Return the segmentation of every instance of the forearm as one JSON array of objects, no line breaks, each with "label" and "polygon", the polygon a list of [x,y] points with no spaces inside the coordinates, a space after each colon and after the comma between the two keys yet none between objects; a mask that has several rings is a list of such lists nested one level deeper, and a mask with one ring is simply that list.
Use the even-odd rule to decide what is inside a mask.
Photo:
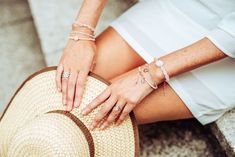
[{"label": "forearm", "polygon": [[[192,70],[196,68],[218,60],[222,59],[226,57],[226,54],[224,53],[213,44],[209,39],[205,38],[203,38],[203,39],[193,44],[169,54],[164,56],[160,58],[164,63],[164,66],[170,78],[185,72]],[[164,81],[164,76],[161,71],[160,68],[157,68],[153,61],[150,64],[150,71],[153,75],[155,80],[161,83],[162,82]]]},{"label": "forearm", "polygon": [[80,22],[88,24],[92,26],[92,27],[96,27],[96,26],[101,15],[103,9],[107,1],[108,0],[84,0],[79,12],[76,18],[76,20],[80,21]]}]

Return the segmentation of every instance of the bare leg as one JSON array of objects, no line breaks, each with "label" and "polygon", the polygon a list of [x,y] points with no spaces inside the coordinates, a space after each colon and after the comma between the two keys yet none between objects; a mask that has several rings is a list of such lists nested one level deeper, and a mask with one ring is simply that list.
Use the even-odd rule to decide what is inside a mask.
[{"label": "bare leg", "polygon": [[[145,63],[147,63],[127,44],[116,31],[109,27],[109,28],[104,31],[97,39],[97,64],[93,71],[95,73],[111,81],[112,82],[120,76],[124,74],[134,68]],[[152,122],[169,120],[184,119],[193,117],[191,113],[180,98],[167,83],[163,91],[163,86],[161,85],[158,90],[154,91],[139,103],[134,110],[134,111],[138,124],[150,123]]]}]

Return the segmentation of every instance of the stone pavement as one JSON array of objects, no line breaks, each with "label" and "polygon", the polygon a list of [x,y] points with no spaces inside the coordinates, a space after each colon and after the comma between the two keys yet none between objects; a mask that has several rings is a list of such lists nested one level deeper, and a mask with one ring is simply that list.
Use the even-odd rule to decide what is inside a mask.
[{"label": "stone pavement", "polygon": [[0,90],[0,113],[2,112],[3,108],[9,100],[13,95],[16,90],[25,78],[32,73],[40,69],[45,66],[45,64],[41,50],[40,46],[40,42],[37,36],[32,18],[27,1],[23,0],[0,0],[0,54],[0,69],[1,73]]}]

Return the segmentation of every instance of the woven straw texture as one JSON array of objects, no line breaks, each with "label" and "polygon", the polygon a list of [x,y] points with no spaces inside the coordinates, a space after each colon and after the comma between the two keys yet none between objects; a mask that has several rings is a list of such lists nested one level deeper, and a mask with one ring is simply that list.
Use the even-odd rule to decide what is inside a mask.
[{"label": "woven straw texture", "polygon": [[[64,115],[55,113],[45,114],[47,112],[55,110],[66,110],[62,103],[62,94],[56,90],[55,78],[56,70],[50,70],[41,73],[28,80],[18,92],[12,100],[3,117],[0,123],[0,157],[29,156],[51,156],[88,157],[89,155],[89,147],[84,134],[74,122]],[[135,157],[135,138],[132,121],[129,115],[124,122],[118,127],[112,124],[109,128],[102,130],[96,129],[90,132],[92,136],[95,147],[95,157]],[[95,115],[100,109],[102,105],[98,107],[85,117],[80,114],[82,109],[105,89],[108,85],[108,84],[89,75],[87,79],[86,85],[81,104],[78,109],[77,108],[70,112],[80,119],[87,128],[90,125]]]}]

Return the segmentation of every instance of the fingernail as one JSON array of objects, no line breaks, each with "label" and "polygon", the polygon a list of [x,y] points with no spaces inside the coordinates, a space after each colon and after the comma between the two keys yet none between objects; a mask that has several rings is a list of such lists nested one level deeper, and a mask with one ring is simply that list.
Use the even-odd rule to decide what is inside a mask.
[{"label": "fingernail", "polygon": [[60,93],[61,89],[59,88],[57,88]]},{"label": "fingernail", "polygon": [[92,124],[90,127],[89,125],[89,130],[93,130],[94,128],[94,126]]},{"label": "fingernail", "polygon": [[71,111],[73,109],[69,106],[71,105],[68,105],[66,110],[69,111]]},{"label": "fingernail", "polygon": [[74,105],[77,109],[79,106],[78,102],[77,104]]},{"label": "fingernail", "polygon": [[86,116],[84,115],[86,115],[86,111],[84,110],[82,111],[82,115]]},{"label": "fingernail", "polygon": [[107,125],[103,125],[99,128],[102,130],[104,130],[105,129]]},{"label": "fingernail", "polygon": [[117,126],[121,123],[118,121],[114,124]]}]

